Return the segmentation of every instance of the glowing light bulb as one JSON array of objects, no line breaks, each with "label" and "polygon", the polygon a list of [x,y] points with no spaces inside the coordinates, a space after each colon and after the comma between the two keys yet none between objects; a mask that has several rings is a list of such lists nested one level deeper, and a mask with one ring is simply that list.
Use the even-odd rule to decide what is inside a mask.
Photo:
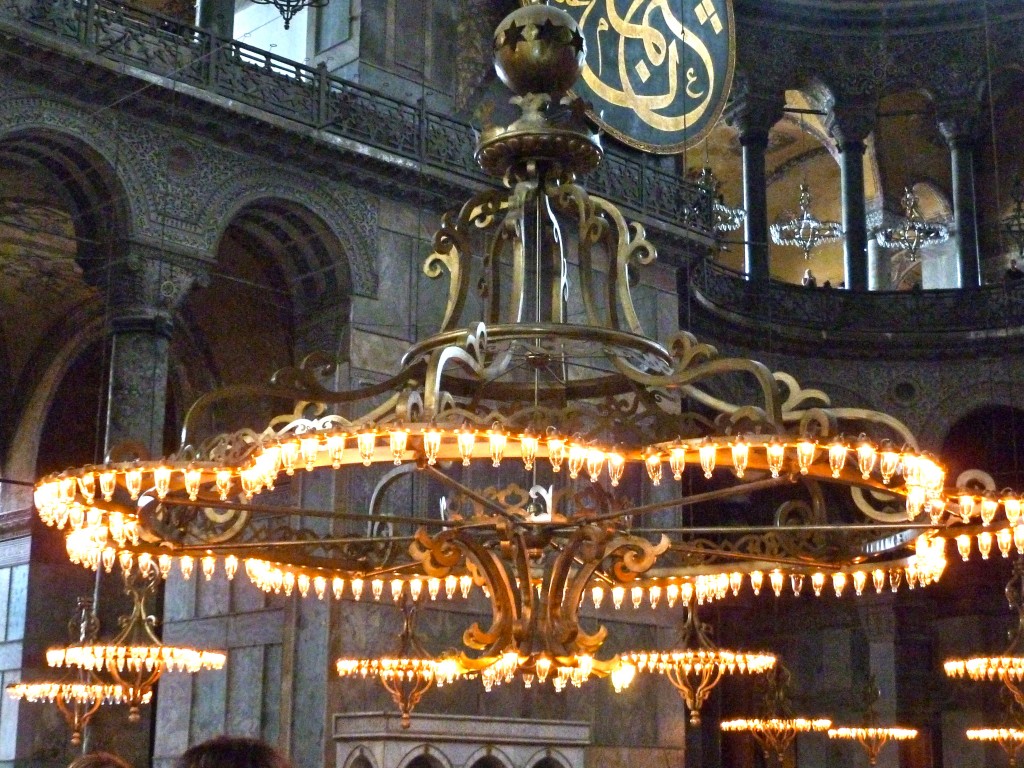
[{"label": "glowing light bulb", "polygon": [[678,441],[669,449],[669,465],[674,479],[678,481],[682,479],[682,474],[685,468],[686,452],[685,447]]},{"label": "glowing light bulb", "polygon": [[539,441],[537,437],[526,431],[520,438],[520,452],[522,460],[524,464],[524,469],[528,471],[532,470],[539,447]]},{"label": "glowing light bulb", "polygon": [[442,433],[435,427],[428,427],[423,434],[423,448],[427,461],[428,465],[435,465],[442,441]]},{"label": "glowing light bulb", "polygon": [[791,574],[790,579],[792,591],[795,597],[799,597],[802,591],[805,578],[803,574]]},{"label": "glowing light bulb", "polygon": [[977,539],[978,549],[984,560],[989,559],[993,544],[993,537],[991,532],[985,531],[977,535]]},{"label": "glowing light bulb", "polygon": [[958,498],[959,510],[959,514],[962,520],[965,524],[969,522],[974,513],[976,505],[976,501],[973,495],[968,493],[963,493]]},{"label": "glowing light bulb", "polygon": [[832,578],[833,588],[837,598],[841,597],[847,583],[847,576],[844,572],[839,571],[832,573]]},{"label": "glowing light bulb", "polygon": [[571,444],[568,450],[568,463],[570,479],[576,479],[584,465],[587,451],[586,448],[577,444]]},{"label": "glowing light bulb", "polygon": [[566,457],[566,444],[564,439],[555,435],[549,435],[546,441],[548,452],[548,457],[552,467],[552,471],[556,473],[560,472],[562,464]]},{"label": "glowing light bulb", "polygon": [[868,440],[866,436],[862,435],[860,439],[856,450],[858,462],[858,466],[864,480],[868,480],[873,469],[877,458],[877,453],[873,444]]},{"label": "glowing light bulb", "polygon": [[776,596],[780,598],[784,582],[784,575],[780,570],[776,569],[769,572],[769,579],[771,587]]},{"label": "glowing light bulb", "polygon": [[956,537],[958,551],[964,562],[968,562],[971,552],[971,536],[964,534]]},{"label": "glowing light bulb", "polygon": [[616,610],[621,609],[625,594],[625,588],[620,585],[617,585],[612,588],[612,595],[613,605]]},{"label": "glowing light bulb", "polygon": [[1018,554],[1024,555],[1024,524],[1019,524],[1014,527],[1013,532],[1014,544]]},{"label": "glowing light bulb", "polygon": [[591,596],[594,609],[599,609],[604,599],[605,591],[602,586],[598,585],[593,587],[591,590]]},{"label": "glowing light bulb", "polygon": [[830,444],[828,451],[829,457],[829,463],[833,478],[838,478],[840,474],[845,466],[848,450],[848,448],[842,438],[837,435]]},{"label": "glowing light bulb", "polygon": [[737,437],[736,441],[731,446],[732,459],[733,465],[737,478],[743,478],[749,461],[749,444],[742,435]]},{"label": "glowing light bulb", "polygon": [[639,586],[635,586],[631,588],[631,599],[634,609],[639,609],[642,604],[644,593],[643,587]]},{"label": "glowing light bulb", "polygon": [[190,501],[195,501],[197,498],[202,478],[202,471],[194,467],[188,467],[184,473],[184,483],[186,492]]},{"label": "glowing light bulb", "polygon": [[989,526],[994,519],[999,506],[999,500],[987,493],[981,500],[980,509],[980,516],[984,526]]},{"label": "glowing light bulb", "polygon": [[937,496],[928,500],[928,506],[929,516],[932,524],[936,525],[940,524],[944,515],[946,504],[945,498],[941,496]]},{"label": "glowing light bulb", "polygon": [[750,572],[749,576],[752,590],[755,595],[759,595],[763,585],[764,573],[758,570]]},{"label": "glowing light bulb", "polygon": [[366,429],[356,434],[358,454],[364,466],[370,466],[373,460],[376,442],[376,431]]},{"label": "glowing light bulb", "polygon": [[342,466],[344,453],[346,442],[346,433],[333,433],[327,436],[327,449],[334,469],[338,469]]},{"label": "glowing light bulb", "polygon": [[379,578],[371,579],[371,593],[375,601],[379,601],[382,597],[384,584],[384,580]]},{"label": "glowing light bulb", "polygon": [[357,577],[350,581],[353,597],[355,601],[359,601],[363,595],[365,584],[365,580]]},{"label": "glowing light bulb", "polygon": [[280,449],[280,455],[281,467],[283,467],[287,475],[291,476],[294,475],[295,468],[300,454],[300,445],[295,441],[288,441],[281,444]]},{"label": "glowing light bulb", "polygon": [[898,469],[900,459],[900,455],[886,440],[883,444],[883,449],[879,455],[879,471],[881,475],[883,484],[888,484]]},{"label": "glowing light bulb", "polygon": [[[194,559],[188,555],[182,555],[179,560],[179,567],[182,577],[186,582],[190,579],[194,568]],[[140,567],[142,562],[142,557],[140,554],[139,559]]]},{"label": "glowing light bulb", "polygon": [[717,453],[717,446],[709,438],[705,437],[698,450],[701,465],[706,479],[711,479],[716,465]]},{"label": "glowing light bulb", "polygon": [[473,455],[476,440],[476,436],[474,431],[465,426],[457,432],[457,445],[463,466],[470,466]]},{"label": "glowing light bulb", "polygon": [[599,478],[603,468],[605,459],[605,455],[603,451],[597,448],[590,448],[587,452],[585,462],[587,472],[591,482],[596,482]]},{"label": "glowing light bulb", "polygon": [[820,596],[825,583],[825,574],[820,572],[816,572],[812,574],[811,580],[812,586],[815,596]]},{"label": "glowing light bulb", "polygon": [[307,471],[313,471],[316,466],[320,448],[320,440],[318,436],[313,435],[304,437],[300,440],[300,452],[304,466]]},{"label": "glowing light bulb", "polygon": [[778,478],[784,463],[785,453],[785,445],[776,437],[772,437],[766,447],[766,456],[769,469],[773,478]]},{"label": "glowing light bulb", "polygon": [[662,478],[662,463],[660,453],[652,452],[646,457],[644,462],[647,473],[653,485],[659,486]]},{"label": "glowing light bulb", "polygon": [[153,471],[153,477],[155,489],[159,499],[165,498],[169,490],[170,481],[172,472],[171,468],[164,466],[158,466]]},{"label": "glowing light bulb", "polygon": [[816,442],[808,438],[804,438],[796,443],[796,452],[799,471],[802,476],[808,474],[810,466],[812,465],[816,455]]},{"label": "glowing light bulb", "polygon": [[1000,552],[1004,558],[1007,558],[1013,546],[1013,534],[1011,528],[1003,528],[998,531],[996,535],[997,542]]},{"label": "glowing light bulb", "polygon": [[872,573],[872,579],[876,592],[880,594],[885,587],[887,573],[882,569],[875,569]]},{"label": "glowing light bulb", "polygon": [[607,466],[610,482],[613,487],[617,487],[624,473],[625,459],[622,455],[616,452],[607,454]]},{"label": "glowing light bulb", "polygon": [[215,481],[220,500],[222,501],[226,500],[232,484],[232,470],[228,469],[218,469],[215,474]]},{"label": "glowing light bulb", "polygon": [[499,467],[503,458],[507,442],[507,436],[498,424],[495,424],[493,428],[488,432],[489,445],[492,462],[492,466],[496,468]]},{"label": "glowing light bulb", "polygon": [[401,598],[404,587],[404,580],[396,578],[391,580],[390,587],[391,595],[394,602],[398,602]]},{"label": "glowing light bulb", "polygon": [[1011,526],[1015,526],[1021,517],[1021,499],[1011,492],[1004,495],[1002,501],[1005,515],[1007,520]]},{"label": "glowing light bulb", "polygon": [[137,500],[141,491],[142,479],[142,471],[137,468],[129,469],[125,474],[125,484],[132,500]]},{"label": "glowing light bulb", "polygon": [[395,427],[389,431],[389,445],[394,465],[401,465],[408,444],[409,430],[401,427]]},{"label": "glowing light bulb", "polygon": [[234,555],[229,555],[225,557],[224,564],[224,568],[228,581],[233,580],[236,574],[238,566],[238,558]]},{"label": "glowing light bulb", "polygon": [[206,581],[210,581],[214,575],[216,562],[216,558],[211,555],[206,555],[201,560],[201,566],[204,577]]},{"label": "glowing light bulb", "polygon": [[78,487],[87,504],[92,504],[95,497],[96,484],[95,475],[91,472],[86,472],[77,478]]},{"label": "glowing light bulb", "polygon": [[105,501],[110,502],[112,499],[116,485],[116,473],[112,471],[106,471],[99,474],[100,491]]}]

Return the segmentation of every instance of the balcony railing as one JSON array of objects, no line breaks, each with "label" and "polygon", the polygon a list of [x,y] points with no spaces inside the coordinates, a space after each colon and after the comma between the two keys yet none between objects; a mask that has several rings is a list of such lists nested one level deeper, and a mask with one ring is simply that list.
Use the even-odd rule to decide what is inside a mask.
[{"label": "balcony railing", "polygon": [[839,289],[808,288],[774,281],[750,282],[741,274],[704,259],[691,265],[690,284],[699,303],[717,314],[748,326],[769,325],[780,334],[806,332],[821,338],[838,339],[888,336],[898,343],[898,337],[970,334],[980,338],[1020,333],[1024,327],[1024,281],[988,286],[973,290],[941,290],[886,292],[856,292]]},{"label": "balcony railing", "polygon": [[[150,11],[111,0],[0,0],[0,28],[31,30],[53,40],[76,45],[89,54],[206,91],[325,132],[332,133],[474,182],[487,180],[473,159],[475,136],[473,126],[420,105],[412,105],[329,74],[324,66],[310,67]],[[587,179],[589,189],[632,210],[706,237],[710,234],[710,198],[699,187],[652,166],[649,162],[609,152],[600,169]]]}]

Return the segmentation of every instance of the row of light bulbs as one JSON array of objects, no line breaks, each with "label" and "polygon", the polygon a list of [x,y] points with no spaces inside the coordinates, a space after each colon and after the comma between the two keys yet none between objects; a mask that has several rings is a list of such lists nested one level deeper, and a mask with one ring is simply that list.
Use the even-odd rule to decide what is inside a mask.
[{"label": "row of light bulbs", "polygon": [[[135,565],[144,576],[169,577],[176,559],[182,577],[189,580],[197,569],[207,581],[214,577],[219,559],[227,579],[233,579],[241,565],[250,581],[263,592],[290,595],[296,590],[303,598],[311,594],[322,600],[329,594],[340,601],[347,591],[355,601],[362,599],[368,587],[373,600],[380,601],[387,590],[395,602],[400,601],[406,590],[414,601],[419,600],[425,590],[432,602],[442,595],[450,601],[457,594],[468,599],[474,583],[469,575],[421,578],[349,578],[297,571],[263,559],[249,558],[241,561],[233,553],[221,558],[211,554],[201,556],[139,553],[94,545],[98,538],[88,527],[69,533],[67,540],[68,553],[72,561],[94,569],[102,567],[109,573],[116,563],[128,573]],[[945,567],[945,538],[921,535],[916,542],[916,552],[905,565],[883,568],[811,573],[755,570],[745,573],[738,571],[699,575],[687,580],[631,586],[597,584],[590,589],[590,599],[596,610],[609,598],[616,611],[628,602],[637,610],[646,604],[654,610],[663,603],[672,609],[678,601],[685,605],[694,599],[701,605],[726,598],[730,592],[736,597],[747,581],[756,596],[767,586],[779,598],[787,586],[798,597],[809,583],[815,596],[820,596],[828,585],[839,598],[850,584],[860,596],[870,583],[878,593],[887,588],[895,592],[903,583],[911,589],[937,582]],[[1020,547],[1024,551],[1024,524],[1013,531]],[[979,533],[979,541],[992,534]],[[957,542],[963,556],[962,537]],[[1002,531],[996,537],[1001,543],[1004,537]]]},{"label": "row of light bulbs", "polygon": [[[661,484],[666,461],[673,478],[679,481],[691,455],[709,480],[718,465],[731,466],[738,478],[746,474],[754,447],[763,446],[766,465],[774,478],[785,469],[788,456],[794,458],[796,471],[806,475],[819,456],[826,453],[833,478],[839,478],[852,451],[863,479],[868,480],[876,467],[883,483],[888,485],[901,470],[907,485],[940,494],[945,472],[927,456],[895,449],[885,441],[880,448],[862,435],[854,448],[838,437],[826,446],[806,437],[789,444],[780,438],[708,437],[653,446],[635,456],[566,439],[553,431],[542,439],[528,432],[511,436],[497,426],[483,434],[471,429],[447,430],[431,426],[420,431],[422,453],[430,465],[440,460],[444,444],[456,447],[455,455],[467,466],[476,458],[489,457],[494,468],[516,447],[526,470],[532,469],[538,456],[546,456],[554,473],[566,467],[570,478],[576,479],[584,472],[594,483],[606,473],[612,486],[620,484],[627,461],[642,459],[652,484]],[[272,490],[281,471],[290,476],[302,467],[309,471],[328,464],[336,468],[359,461],[366,465],[388,459],[397,464],[418,457],[410,448],[411,429],[397,427],[385,432],[366,430],[351,435],[343,431],[317,431],[287,439],[276,438],[261,445],[248,465],[239,469],[190,463],[177,467],[165,462],[137,462],[98,469],[87,468],[46,478],[36,485],[35,505],[46,517],[60,516],[60,508],[74,505],[79,497],[87,507],[99,497],[110,503],[120,481],[134,501],[150,486],[158,499],[165,498],[175,486],[176,473],[189,499],[195,501],[206,483],[224,502],[235,488],[236,477],[242,493],[249,498],[265,489]],[[721,451],[729,452],[724,461],[718,457]],[[353,437],[356,450],[346,447]]]},{"label": "row of light bulbs", "polygon": [[986,560],[992,555],[994,545],[1003,558],[1008,558],[1014,548],[1019,555],[1024,555],[1024,523],[1018,523],[1011,528],[1007,527],[1000,529],[994,533],[987,531],[980,532],[974,536],[963,534],[956,537],[957,550],[964,562],[969,561],[973,550],[971,545],[976,541],[978,553]]}]

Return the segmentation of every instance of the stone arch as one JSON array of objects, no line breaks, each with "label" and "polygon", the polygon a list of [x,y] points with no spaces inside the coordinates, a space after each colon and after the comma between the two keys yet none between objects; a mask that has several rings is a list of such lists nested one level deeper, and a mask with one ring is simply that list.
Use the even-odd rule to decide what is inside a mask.
[{"label": "stone arch", "polygon": [[[58,388],[79,355],[93,343],[102,338],[104,331],[103,317],[97,304],[91,303],[79,307],[49,331],[49,338],[61,340],[52,348],[38,349],[26,369],[36,372],[33,380],[24,384],[23,388],[28,394],[20,404],[18,416],[13,425],[10,443],[11,448],[5,458],[4,476],[22,480],[31,480],[36,478],[36,466],[40,443],[46,418]],[[0,487],[1,508],[6,511],[31,506],[31,488],[5,484]]]},{"label": "stone arch", "polygon": [[372,753],[361,745],[352,750],[346,760],[343,768],[377,768],[372,758]]},{"label": "stone arch", "polygon": [[487,745],[472,753],[465,762],[464,768],[515,768],[514,764],[511,758],[500,749],[492,745]]},{"label": "stone arch", "polygon": [[376,210],[369,201],[348,190],[326,189],[323,179],[301,177],[293,172],[283,175],[261,170],[239,173],[220,186],[208,200],[206,219],[201,224],[212,254],[229,225],[243,209],[261,201],[270,200],[282,201],[290,206],[307,211],[319,220],[338,242],[344,255],[343,263],[337,265],[340,274],[344,275],[349,293],[373,298],[377,295],[376,250]]},{"label": "stone arch", "polygon": [[396,763],[396,768],[453,768],[451,761],[444,753],[429,745],[423,744],[414,747]]},{"label": "stone arch", "polygon": [[[921,448],[926,449],[937,448],[943,444],[954,424],[972,412],[991,407],[1017,408],[1020,403],[1015,381],[1020,375],[1014,366],[1008,370],[1001,371],[998,378],[985,379],[985,373],[994,373],[989,371],[979,371],[977,378],[960,382],[954,387],[945,390],[945,396],[935,401],[932,406],[920,414],[920,428],[918,432]],[[979,388],[979,381],[985,381],[986,387]]]},{"label": "stone arch", "polygon": [[[99,115],[39,97],[16,97],[0,101],[0,151],[12,151],[11,144],[16,141],[15,151],[27,160],[47,165],[51,169],[62,167],[67,173],[67,180],[80,190],[105,190],[108,202],[105,213],[117,219],[113,230],[120,238],[129,239],[141,233],[140,223],[150,218],[148,209],[154,196],[138,152],[122,134],[116,121],[109,112]],[[48,153],[50,158],[39,155],[39,148]]]},{"label": "stone arch", "polygon": [[524,763],[525,768],[573,768],[573,764],[566,755],[557,749],[548,747],[537,751],[530,756]]}]

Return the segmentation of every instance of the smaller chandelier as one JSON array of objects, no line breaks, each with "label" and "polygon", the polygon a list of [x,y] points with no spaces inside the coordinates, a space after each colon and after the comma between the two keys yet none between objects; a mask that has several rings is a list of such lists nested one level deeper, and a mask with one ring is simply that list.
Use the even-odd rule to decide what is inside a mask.
[{"label": "smaller chandelier", "polygon": [[655,672],[664,674],[679,692],[690,714],[689,719],[692,726],[700,725],[700,708],[725,674],[743,673],[760,674],[768,671],[775,666],[777,659],[773,653],[750,653],[721,649],[715,646],[709,636],[709,627],[698,620],[696,598],[692,597],[686,608],[686,617],[681,628],[680,642],[677,649],[665,652],[634,652],[625,654],[625,660],[632,664],[641,672]]},{"label": "smaller chandelier", "polygon": [[793,716],[788,699],[790,674],[784,666],[779,664],[766,675],[767,681],[764,700],[765,717],[759,718],[744,718],[725,721],[719,724],[723,732],[750,733],[763,751],[766,763],[770,762],[773,755],[780,768],[784,765],[784,757],[799,733],[822,732],[827,731],[833,723],[828,719],[812,719]]},{"label": "smaller chandelier", "polygon": [[[7,694],[15,699],[22,699],[29,702],[54,703],[71,731],[71,746],[80,746],[84,728],[101,705],[125,703],[128,699],[122,686],[103,681],[95,672],[78,669],[69,672],[59,680],[12,683],[6,687]],[[89,598],[79,597],[75,615],[68,625],[73,642],[95,642],[99,624],[92,609],[92,602]]]},{"label": "smaller chandelier", "polygon": [[949,659],[944,664],[944,670],[948,676],[958,678],[966,677],[976,681],[988,681],[997,680],[1002,681],[1019,705],[1024,706],[1024,691],[1021,686],[1024,675],[1024,559],[1019,558],[1015,561],[1013,573],[1005,589],[1005,593],[1010,607],[1017,612],[1018,623],[1007,648],[999,655]]},{"label": "smaller chandelier", "polygon": [[254,4],[272,5],[277,9],[281,16],[283,21],[284,29],[288,30],[291,22],[295,16],[305,8],[321,8],[328,5],[328,0],[252,0]]},{"label": "smaller chandelier", "polygon": [[129,705],[129,722],[137,722],[140,718],[139,708],[151,700],[154,685],[165,671],[182,671],[192,673],[208,669],[221,669],[227,660],[224,653],[198,650],[188,647],[165,646],[154,634],[155,617],[146,614],[145,597],[154,587],[157,575],[152,572],[147,576],[135,571],[123,571],[125,591],[133,601],[132,613],[119,619],[122,629],[113,640],[105,644],[97,643],[94,636],[64,647],[50,648],[46,655],[48,666],[74,668],[90,672],[106,672],[121,689],[122,702]]},{"label": "smaller chandelier", "polygon": [[403,616],[403,628],[399,638],[399,648],[394,656],[369,659],[339,658],[335,664],[340,677],[376,677],[391,696],[400,711],[402,728],[406,729],[410,727],[412,711],[432,685],[439,687],[452,682],[462,673],[456,660],[451,655],[433,659],[424,649],[415,632],[416,602],[405,597],[402,604]]},{"label": "smaller chandelier", "polygon": [[713,226],[714,231],[718,233],[734,231],[741,227],[746,217],[746,210],[741,207],[730,207],[724,201],[724,196],[719,192],[720,182],[710,167],[704,166],[701,171],[697,181],[698,185],[705,189],[712,198]]},{"label": "smaller chandelier", "polygon": [[1017,250],[1018,258],[1024,258],[1024,178],[1018,176],[1014,181],[1012,191],[1013,211],[1001,219],[1000,230],[1003,235]]},{"label": "smaller chandelier", "polygon": [[923,247],[944,242],[949,238],[949,230],[944,224],[925,221],[919,210],[919,199],[909,186],[905,190],[902,202],[904,210],[904,220],[899,226],[880,229],[875,236],[879,246],[886,249],[905,251],[910,262],[918,261],[920,252]]},{"label": "smaller chandelier", "polygon": [[822,221],[815,218],[811,212],[811,195],[807,183],[800,185],[799,206],[799,214],[794,214],[789,212],[785,213],[770,226],[771,240],[778,245],[796,246],[802,250],[805,259],[809,259],[811,251],[821,245],[842,239],[844,234],[841,223],[834,221]]},{"label": "smaller chandelier", "polygon": [[1024,746],[1024,730],[1017,728],[982,728],[966,730],[966,736],[969,740],[976,741],[993,742],[998,744],[1007,755],[1009,768],[1013,768],[1017,765],[1019,752]]},{"label": "smaller chandelier", "polygon": [[829,739],[854,740],[860,744],[867,756],[869,765],[875,766],[881,751],[885,745],[891,742],[912,740],[918,736],[917,729],[897,726],[879,726],[876,704],[880,695],[879,690],[872,677],[865,690],[866,709],[864,726],[838,727],[827,730]]}]

